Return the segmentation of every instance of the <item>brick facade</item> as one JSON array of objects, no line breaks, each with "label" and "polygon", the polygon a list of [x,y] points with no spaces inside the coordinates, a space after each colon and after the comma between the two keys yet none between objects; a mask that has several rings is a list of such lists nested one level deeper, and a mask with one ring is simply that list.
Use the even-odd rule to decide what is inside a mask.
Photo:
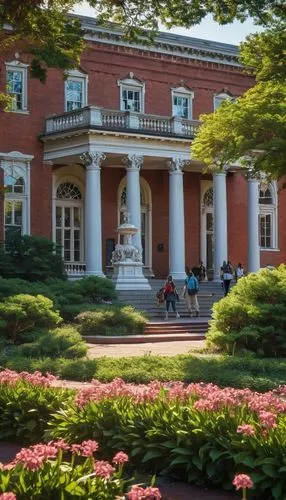
[{"label": "brick facade", "polygon": [[[213,95],[226,89],[234,96],[239,96],[254,83],[252,78],[243,73],[238,66],[152,51],[102,41],[89,43],[81,58],[80,71],[88,75],[88,104],[108,109],[120,109],[120,93],[118,81],[127,77],[131,71],[138,80],[145,82],[145,114],[171,116],[172,112],[171,89],[182,85],[193,90],[194,94],[192,119],[199,119],[200,114],[213,111]],[[39,138],[45,127],[45,119],[51,115],[62,114],[64,110],[64,83],[63,74],[56,70],[49,70],[45,85],[34,79],[28,78],[28,114],[12,113],[0,111],[0,153],[8,153],[14,151],[34,156],[31,165],[31,234],[52,237],[52,184],[53,172],[61,168],[60,162],[54,167],[44,160],[44,144]],[[156,276],[163,277],[168,273],[169,221],[168,203],[169,189],[169,177],[167,169],[146,169],[142,168],[141,175],[149,184],[152,195],[152,266]],[[247,185],[242,175],[236,172],[232,172],[227,175],[228,224],[228,238],[229,258],[234,263],[241,261],[247,266]],[[201,180],[212,178],[197,171],[186,171],[184,175],[184,192],[186,263],[190,267],[197,264],[201,257]],[[124,168],[106,168],[103,164],[102,173],[102,241],[103,263],[105,269],[106,263],[106,239],[117,239],[116,229],[118,221],[117,205],[118,185],[126,173]],[[282,190],[279,194],[278,250],[261,250],[261,265],[275,265],[286,260],[286,192]],[[0,91],[5,91],[5,62],[14,60],[15,47],[10,56],[6,53],[0,64]],[[3,202],[0,198],[0,239],[3,239]],[[20,61],[29,63],[29,56],[20,53]]]}]

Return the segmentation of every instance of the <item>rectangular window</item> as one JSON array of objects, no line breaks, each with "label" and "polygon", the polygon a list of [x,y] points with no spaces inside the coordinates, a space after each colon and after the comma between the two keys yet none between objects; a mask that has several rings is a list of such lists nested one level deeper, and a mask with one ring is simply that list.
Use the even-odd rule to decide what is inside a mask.
[{"label": "rectangular window", "polygon": [[177,116],[186,119],[190,119],[191,115],[190,110],[190,99],[191,98],[178,95],[173,95],[173,116]]},{"label": "rectangular window", "polygon": [[7,69],[7,92],[12,98],[12,111],[23,110],[23,72],[18,70]]},{"label": "rectangular window", "polygon": [[141,89],[136,89],[126,88],[122,87],[122,110],[126,111],[141,112],[141,95],[142,97]]},{"label": "rectangular window", "polygon": [[271,248],[272,246],[272,219],[271,214],[261,214],[260,217],[260,246],[263,248]]},{"label": "rectangular window", "polygon": [[66,111],[72,111],[81,108],[85,106],[84,91],[84,79],[79,78],[75,79],[68,78],[66,82]]},{"label": "rectangular window", "polygon": [[5,248],[8,248],[12,241],[16,237],[21,235],[23,231],[23,202],[16,200],[11,200],[7,201],[5,200]]}]

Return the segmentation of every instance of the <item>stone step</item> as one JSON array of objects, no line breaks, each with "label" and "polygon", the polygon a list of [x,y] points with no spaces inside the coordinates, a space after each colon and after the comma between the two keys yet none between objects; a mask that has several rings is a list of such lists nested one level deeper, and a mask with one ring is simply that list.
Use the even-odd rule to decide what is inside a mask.
[{"label": "stone step", "polygon": [[159,342],[180,341],[205,340],[205,334],[195,333],[194,334],[188,333],[176,333],[174,334],[167,334],[163,335],[159,334],[145,335],[147,334],[141,335],[117,336],[83,336],[83,338],[86,342],[96,344],[125,344],[144,343]]}]

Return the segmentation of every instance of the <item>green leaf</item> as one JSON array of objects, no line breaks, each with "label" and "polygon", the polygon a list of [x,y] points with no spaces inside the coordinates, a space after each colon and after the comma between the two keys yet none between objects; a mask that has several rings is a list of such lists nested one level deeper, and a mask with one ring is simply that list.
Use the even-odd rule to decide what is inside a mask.
[{"label": "green leaf", "polygon": [[156,451],[155,450],[153,451],[148,451],[145,455],[142,460],[142,463],[144,463],[155,458],[161,457],[162,456],[162,452],[160,450]]},{"label": "green leaf", "polygon": [[184,448],[180,448],[181,447],[177,448],[174,448],[172,451],[172,453],[180,454],[185,455],[192,455],[192,451]]},{"label": "green leaf", "polygon": [[266,464],[267,465],[262,465],[262,469],[265,474],[270,477],[275,478],[279,477],[278,471],[277,470],[274,466]]}]

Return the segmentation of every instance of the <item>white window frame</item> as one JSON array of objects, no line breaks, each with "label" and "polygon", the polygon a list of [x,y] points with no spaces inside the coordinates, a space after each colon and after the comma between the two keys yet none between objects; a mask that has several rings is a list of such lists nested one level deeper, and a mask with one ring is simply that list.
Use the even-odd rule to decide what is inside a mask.
[{"label": "white window frame", "polygon": [[11,95],[8,91],[7,84],[7,77],[8,71],[13,71],[22,73],[22,105],[21,109],[16,109],[12,103],[12,107],[8,107],[7,111],[10,112],[24,114],[29,114],[28,107],[28,69],[29,65],[22,63],[17,60],[5,63],[6,69],[6,91],[7,95]]},{"label": "white window frame", "polygon": [[[193,116],[193,102],[194,94],[193,90],[180,86],[182,87],[173,88],[171,89],[172,101],[172,116],[177,116],[183,118],[181,119],[186,119],[191,120]],[[186,117],[181,117],[180,115],[176,115],[175,112],[174,108],[175,104],[174,103],[174,98],[176,97],[180,97],[184,98],[188,100],[188,116]]]},{"label": "white window frame", "polygon": [[[142,114],[145,112],[145,83],[135,78],[132,72],[130,72],[129,77],[118,81],[118,85],[120,90],[120,111],[129,111]],[[129,110],[124,109],[123,95],[123,90],[130,91],[135,91],[139,92],[139,111]]]},{"label": "white window frame", "polygon": [[[277,191],[277,186],[275,182],[268,184],[267,188],[270,190],[272,200],[272,204],[267,204],[259,203],[259,237],[260,249],[263,251],[270,251],[278,249],[278,214]],[[261,224],[261,216],[265,217],[266,215],[270,215],[271,221],[271,243],[270,247],[265,247],[261,246],[261,236],[260,232]],[[259,186],[259,193],[260,195],[261,186]]]},{"label": "white window frame", "polygon": [[[222,102],[226,100],[229,100],[234,103],[235,99],[230,93],[225,92],[221,92],[219,93],[214,94],[213,99],[213,111],[216,111],[222,103]],[[221,102],[220,103],[216,105],[216,99],[220,99]]]},{"label": "white window frame", "polygon": [[67,112],[67,85],[68,81],[82,82],[82,106],[73,110],[72,110],[68,112],[76,111],[79,109],[86,107],[88,104],[88,76],[82,72],[78,70],[74,70],[67,73],[66,72],[66,77],[64,89],[64,98],[65,112]]},{"label": "white window frame", "polygon": [[[5,193],[4,200],[4,205],[6,201],[22,201],[22,234],[30,235],[30,163],[34,157],[31,155],[26,155],[16,151],[8,153],[0,153],[0,168],[2,168],[4,172],[4,177],[12,177],[15,179],[22,178],[24,183],[24,193],[13,193],[15,192]],[[5,214],[4,216],[3,224],[5,232]]]}]

